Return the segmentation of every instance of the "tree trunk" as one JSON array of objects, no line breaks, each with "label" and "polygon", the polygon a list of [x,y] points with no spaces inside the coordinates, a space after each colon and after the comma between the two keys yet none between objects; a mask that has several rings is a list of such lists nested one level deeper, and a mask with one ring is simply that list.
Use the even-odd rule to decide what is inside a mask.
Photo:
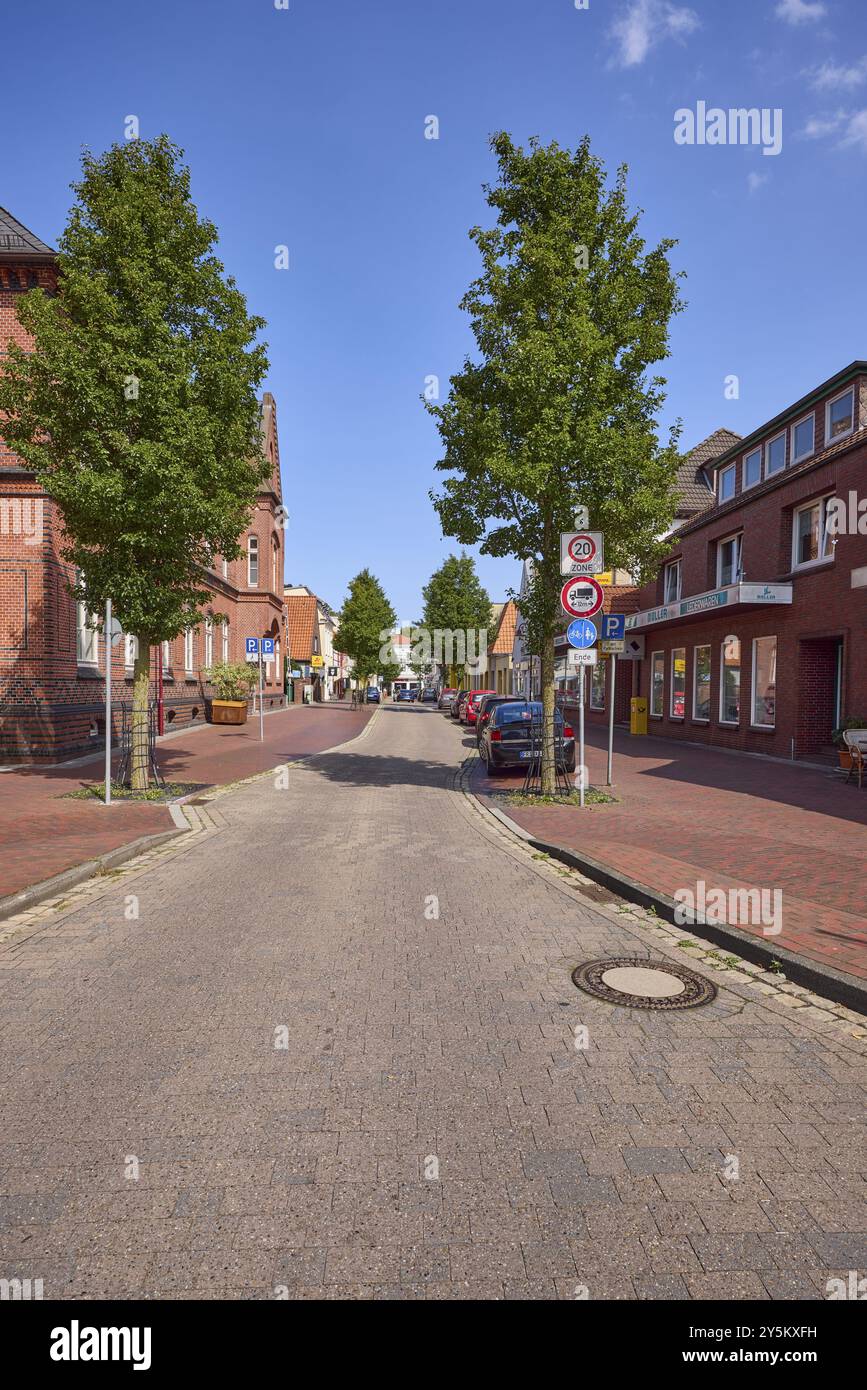
[{"label": "tree trunk", "polygon": [[137,641],[137,654],[134,666],[133,694],[131,730],[131,786],[134,791],[147,791],[149,786],[149,698],[150,676],[150,640],[140,637]]}]

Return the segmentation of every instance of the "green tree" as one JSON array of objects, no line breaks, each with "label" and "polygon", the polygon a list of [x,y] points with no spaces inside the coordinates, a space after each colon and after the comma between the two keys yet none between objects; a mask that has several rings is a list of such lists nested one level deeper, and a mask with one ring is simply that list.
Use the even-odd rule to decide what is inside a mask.
[{"label": "green tree", "polygon": [[522,613],[541,664],[544,723],[542,789],[554,791],[554,638],[560,616],[559,532],[571,529],[578,507],[588,508],[591,526],[605,532],[606,563],[644,576],[663,549],[658,540],[673,519],[678,425],[661,446],[655,419],[664,401],[664,379],[647,369],[669,355],[669,319],[683,307],[668,256],[675,243],[667,239],[649,251],[638,233],[640,213],[628,210],[624,166],[609,190],[605,170],[584,138],[575,152],[531,140],[527,151],[502,132],[490,141],[499,165],[499,183],[484,190],[498,221],[489,231],[476,227],[469,234],[480,252],[483,268],[462,301],[478,346],[478,361],[466,360],[443,404],[424,403],[436,421],[445,451],[436,468],[454,474],[432,498],[445,533],[493,555],[533,559],[533,580]]},{"label": "green tree", "polygon": [[[424,604],[422,626],[430,632],[481,634],[490,630],[492,612],[490,597],[478,578],[474,558],[464,551],[458,556],[451,553],[422,589]],[[441,667],[450,684],[456,684],[466,676],[466,665],[454,660],[445,642]],[[477,645],[483,638],[477,636],[472,639],[477,656],[481,654]]]},{"label": "green tree", "polygon": [[396,615],[378,579],[366,567],[350,581],[349,591],[339,615],[339,647],[354,662],[354,674],[360,689],[365,689],[371,678],[378,675],[387,681],[395,679],[401,669],[394,661],[389,639],[396,622]]},{"label": "green tree", "polygon": [[34,290],[18,300],[18,318],[36,342],[32,354],[10,344],[0,387],[4,437],[31,466],[59,508],[65,531],[64,555],[81,575],[73,592],[99,615],[110,597],[121,626],[139,639],[134,678],[133,787],[147,787],[147,710],[151,646],[199,623],[210,596],[203,577],[216,555],[234,559],[259,486],[269,473],[258,443],[258,389],[268,368],[265,347],[254,343],[264,321],[247,315],[245,300],[214,253],[216,227],[196,214],[181,151],[162,135],[152,142],[131,141],[97,156],[85,152],[75,202],[60,243],[58,298]]}]

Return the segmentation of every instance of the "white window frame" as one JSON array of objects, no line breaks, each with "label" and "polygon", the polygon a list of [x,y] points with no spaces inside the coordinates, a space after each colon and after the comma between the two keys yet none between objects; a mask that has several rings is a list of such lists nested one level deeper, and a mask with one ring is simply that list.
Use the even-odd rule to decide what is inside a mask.
[{"label": "white window frame", "polygon": [[194,643],[194,630],[191,628],[186,628],[183,635],[184,641],[184,669],[186,674],[195,674],[194,662],[195,658]]},{"label": "white window frame", "polygon": [[751,729],[774,730],[776,726],[775,720],[776,714],[776,692],[775,696],[775,710],[773,722],[768,723],[762,723],[755,720],[756,706],[757,649],[760,642],[773,642],[775,655],[774,670],[776,674],[777,635],[766,635],[762,637],[755,637],[752,642],[751,696],[750,721]]},{"label": "white window frame", "polygon": [[229,623],[228,619],[224,619],[222,626],[222,662],[227,663],[229,659]]},{"label": "white window frame", "polygon": [[213,620],[210,616],[205,619],[204,631],[205,637],[205,658],[204,665],[205,669],[209,669],[213,664],[213,643],[214,627]]},{"label": "white window frame", "polygon": [[[259,557],[259,541],[257,536],[249,535],[247,546],[247,584],[249,588],[258,588],[260,575]],[[255,579],[253,576],[255,569]]]},{"label": "white window frame", "polygon": [[[693,647],[692,711],[692,718],[694,722],[710,723],[710,687],[712,683],[712,643],[703,643]],[[698,668],[697,653],[701,651],[708,651],[708,715],[701,715],[697,714],[697,680]]]},{"label": "white window frame", "polygon": [[[649,713],[651,718],[664,718],[665,696],[665,655],[664,650],[651,652],[650,668]],[[660,709],[657,713],[654,709],[655,683],[654,677],[657,665],[658,658],[662,674]]]},{"label": "white window frame", "polygon": [[[736,465],[733,463],[719,470],[717,477],[717,499],[718,505],[726,502],[735,496],[737,492],[737,488]],[[732,486],[731,497],[723,497],[723,481],[730,473],[732,480]]]},{"label": "white window frame", "polygon": [[222,556],[221,563],[222,576],[225,580],[228,576],[228,562],[226,558]]},{"label": "white window frame", "polygon": [[[800,572],[831,563],[835,560],[835,546],[831,544],[829,553],[825,553],[828,539],[827,520],[827,504],[835,494],[831,493],[818,498],[814,498],[794,509],[792,517],[792,572]],[[811,560],[801,562],[798,558],[798,518],[801,514],[812,510],[817,507],[819,508],[818,556]]]},{"label": "white window frame", "polygon": [[124,636],[124,664],[126,670],[133,670],[134,668],[138,647],[138,638],[133,634],[127,632]]},{"label": "white window frame", "polygon": [[[686,675],[686,660],[687,648],[671,648],[669,665],[670,671],[669,716],[672,719],[685,719],[687,686]],[[675,659],[678,654],[682,654],[684,663],[683,682],[683,713],[679,715],[674,713],[675,685]]]},{"label": "white window frame", "polygon": [[[721,538],[716,544],[716,588],[731,587],[740,582],[740,577],[742,570],[742,559],[743,531],[739,531]],[[736,564],[734,568],[734,576],[727,585],[723,583],[722,574],[722,548],[733,541],[738,541],[736,560]]]},{"label": "white window frame", "polygon": [[167,640],[162,643],[162,659],[163,673],[171,672],[173,668],[172,657],[172,646],[171,641]]},{"label": "white window frame", "polygon": [[[850,386],[826,402],[825,411],[825,441],[826,445],[840,440],[847,437],[854,432],[855,424],[855,395],[854,384]],[[850,395],[852,401],[851,416],[851,423],[849,429],[832,436],[830,431],[831,425],[830,416],[832,407],[836,402],[845,398]]]},{"label": "white window frame", "polygon": [[99,649],[100,633],[96,625],[99,619],[87,609],[86,601],[76,600],[76,644],[77,666],[99,669]]},{"label": "white window frame", "polygon": [[[680,601],[682,589],[682,573],[681,558],[665,563],[663,571],[663,605]],[[677,577],[675,596],[669,596],[669,574],[673,569]]]},{"label": "white window frame", "polygon": [[[762,466],[763,462],[761,445],[759,447],[749,452],[743,456],[742,463],[742,491],[747,490],[757,485],[762,481]],[[747,474],[747,465],[749,460],[757,457],[758,463],[757,476],[752,482],[748,481]]]},{"label": "white window frame", "polygon": [[[739,727],[742,711],[741,678],[743,659],[743,645],[741,639],[735,634],[728,634],[720,644],[720,681],[719,685],[718,722],[725,727],[734,728]],[[730,641],[737,641],[739,652],[737,669],[739,674],[738,689],[738,720],[732,720],[725,716],[725,673],[726,669],[725,650]]]},{"label": "white window frame", "polygon": [[[765,478],[775,477],[785,471],[787,464],[787,435],[785,429],[766,441],[764,447],[764,474]],[[781,465],[771,471],[770,464],[770,449],[782,439],[783,449],[783,460]]]},{"label": "white window frame", "polygon": [[[790,432],[790,462],[792,466],[811,456],[815,451],[816,420],[814,411],[809,413],[792,424]],[[812,435],[810,448],[801,454],[797,454],[795,442],[796,432],[800,427],[808,422],[812,424]]]},{"label": "white window frame", "polygon": [[278,580],[279,542],[276,537],[272,541],[272,593],[279,593]]}]

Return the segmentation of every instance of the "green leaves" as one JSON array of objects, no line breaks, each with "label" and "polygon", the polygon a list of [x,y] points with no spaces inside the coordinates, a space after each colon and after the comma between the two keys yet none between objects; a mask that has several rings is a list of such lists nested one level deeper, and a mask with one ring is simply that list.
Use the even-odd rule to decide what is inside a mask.
[{"label": "green leaves", "polygon": [[339,614],[339,626],[336,641],[338,648],[353,660],[356,678],[362,683],[377,673],[387,679],[394,679],[399,670],[382,650],[384,644],[383,633],[391,633],[396,622],[396,614],[378,580],[366,567],[350,582],[348,595]]}]

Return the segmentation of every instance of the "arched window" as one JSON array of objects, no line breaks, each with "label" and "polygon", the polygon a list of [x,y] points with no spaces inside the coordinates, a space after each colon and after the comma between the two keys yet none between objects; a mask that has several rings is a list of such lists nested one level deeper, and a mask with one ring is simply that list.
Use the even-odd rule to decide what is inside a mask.
[{"label": "arched window", "polygon": [[251,535],[248,539],[247,555],[248,571],[248,587],[258,587],[259,581],[259,542],[257,536]]}]

